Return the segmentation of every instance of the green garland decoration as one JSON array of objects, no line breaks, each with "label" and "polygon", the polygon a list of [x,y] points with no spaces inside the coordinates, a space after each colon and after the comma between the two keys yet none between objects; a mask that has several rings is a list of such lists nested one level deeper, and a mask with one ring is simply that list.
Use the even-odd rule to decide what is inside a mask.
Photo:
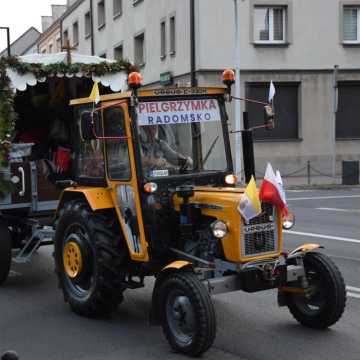
[{"label": "green garland decoration", "polygon": [[10,86],[10,80],[6,74],[6,69],[10,68],[21,74],[29,73],[33,73],[37,79],[52,77],[59,73],[64,74],[70,74],[75,75],[80,72],[86,77],[91,77],[92,75],[101,76],[105,74],[123,71],[129,73],[138,69],[128,61],[121,59],[113,63],[103,62],[95,64],[72,63],[74,64],[58,63],[47,65],[28,63],[24,63],[17,57],[2,57],[0,60],[0,198],[2,198],[11,191],[13,187],[11,182],[5,178],[5,170],[9,164],[9,150],[14,134],[15,124],[17,116],[13,108],[14,98],[14,94]]}]

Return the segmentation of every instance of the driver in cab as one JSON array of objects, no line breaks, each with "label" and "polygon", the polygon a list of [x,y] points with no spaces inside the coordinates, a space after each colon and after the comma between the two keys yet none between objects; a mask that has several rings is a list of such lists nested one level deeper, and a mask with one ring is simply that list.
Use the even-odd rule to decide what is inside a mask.
[{"label": "driver in cab", "polygon": [[169,146],[167,142],[159,138],[159,126],[157,125],[140,126],[140,138],[142,154],[142,162],[144,167],[150,170],[157,169],[162,169],[173,166],[179,166],[183,170],[193,167],[193,160],[189,157],[177,152]]}]

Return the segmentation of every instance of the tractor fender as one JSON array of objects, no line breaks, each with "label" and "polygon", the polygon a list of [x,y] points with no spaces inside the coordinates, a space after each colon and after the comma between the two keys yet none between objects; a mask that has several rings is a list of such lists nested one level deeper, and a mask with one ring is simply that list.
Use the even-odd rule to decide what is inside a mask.
[{"label": "tractor fender", "polygon": [[165,271],[169,269],[174,269],[178,270],[188,266],[192,266],[192,263],[188,261],[182,260],[176,260],[178,261],[174,261],[166,266],[161,270],[161,272]]},{"label": "tractor fender", "polygon": [[157,274],[154,288],[152,296],[152,303],[150,315],[150,324],[154,326],[160,325],[161,321],[159,311],[159,291],[166,276],[168,274],[172,272],[187,268],[188,269],[193,270],[193,265],[191,262],[184,260],[178,260],[174,261],[162,268],[162,270]]},{"label": "tractor fender", "polygon": [[304,244],[298,247],[289,253],[289,257],[291,257],[300,253],[305,253],[309,251],[311,251],[320,248],[324,248],[322,245],[314,243],[306,243],[308,244]]},{"label": "tractor fender", "polygon": [[61,209],[66,202],[77,199],[81,198],[87,201],[90,207],[93,211],[105,209],[110,209],[115,207],[109,191],[105,188],[97,187],[76,187],[65,189],[62,193],[59,202],[57,212]]}]

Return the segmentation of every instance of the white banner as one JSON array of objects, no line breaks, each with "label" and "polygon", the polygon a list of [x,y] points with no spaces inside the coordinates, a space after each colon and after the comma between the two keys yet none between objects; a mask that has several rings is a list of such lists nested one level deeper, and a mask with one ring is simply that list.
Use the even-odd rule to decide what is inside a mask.
[{"label": "white banner", "polygon": [[172,124],[201,123],[217,121],[220,121],[220,111],[217,99],[199,99],[197,100],[179,100],[175,101],[171,100],[167,101],[149,102],[140,102],[138,109],[138,121],[140,126]]}]

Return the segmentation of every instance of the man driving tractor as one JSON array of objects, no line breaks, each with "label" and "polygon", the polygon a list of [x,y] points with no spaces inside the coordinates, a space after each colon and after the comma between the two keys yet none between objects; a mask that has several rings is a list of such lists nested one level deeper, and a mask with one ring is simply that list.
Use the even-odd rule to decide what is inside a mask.
[{"label": "man driving tractor", "polygon": [[189,157],[175,151],[166,141],[159,138],[159,125],[149,125],[147,126],[142,126],[140,132],[140,137],[143,165],[147,170],[160,169],[173,166],[178,166],[184,170],[193,167],[193,160]]}]

